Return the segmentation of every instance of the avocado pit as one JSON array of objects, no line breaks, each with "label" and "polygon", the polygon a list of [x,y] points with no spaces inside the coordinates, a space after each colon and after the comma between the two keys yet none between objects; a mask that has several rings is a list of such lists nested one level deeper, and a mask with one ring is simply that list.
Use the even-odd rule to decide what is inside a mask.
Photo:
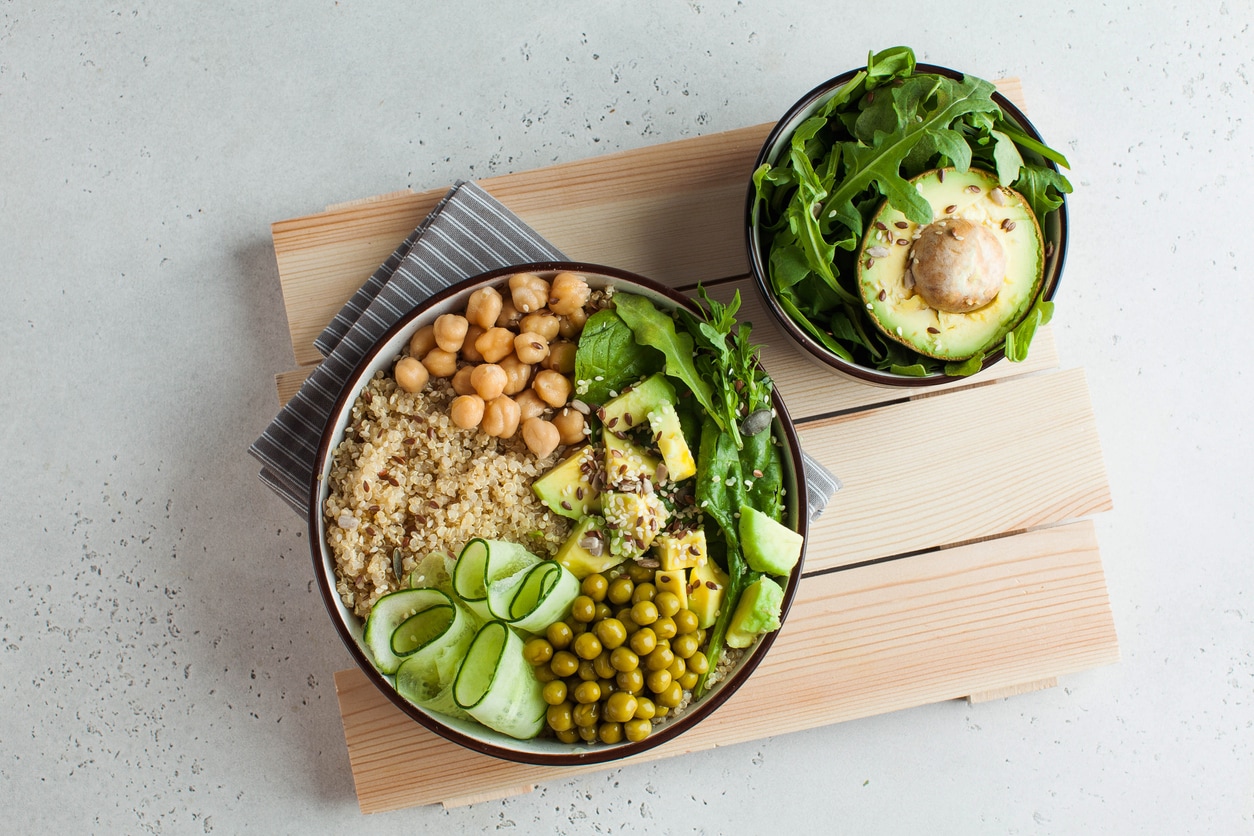
[{"label": "avocado pit", "polygon": [[915,290],[932,308],[949,313],[968,313],[990,303],[1001,289],[1006,270],[1006,254],[996,236],[982,225],[962,218],[944,218],[926,226],[911,248],[911,271]]}]

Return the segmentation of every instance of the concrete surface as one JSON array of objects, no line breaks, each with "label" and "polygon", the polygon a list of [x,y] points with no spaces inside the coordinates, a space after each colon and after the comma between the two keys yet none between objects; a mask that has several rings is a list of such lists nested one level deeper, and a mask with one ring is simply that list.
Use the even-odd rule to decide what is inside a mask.
[{"label": "concrete surface", "polygon": [[[0,494],[0,831],[18,833],[366,833],[502,831],[520,833],[1250,833],[1254,828],[1254,548],[1251,544],[1254,444],[1249,338],[1254,256],[1248,213],[1254,139],[1254,11],[1246,0],[1201,3],[891,4],[659,2],[622,3],[178,2],[113,4],[12,0],[0,3],[0,428],[8,459]],[[922,59],[991,77],[1020,76],[1036,122],[1073,163],[1072,238],[1057,332],[1063,365],[1088,370],[1117,509],[1096,521],[1123,655],[1120,664],[1066,677],[1057,688],[985,704],[947,703],[659,763],[555,782],[526,796],[449,811],[431,807],[362,818],[357,808],[330,676],[349,662],[313,589],[300,522],[261,486],[245,448],[276,410],[272,374],[292,364],[268,233],[269,222],[313,211],[329,202],[507,172],[767,121],[816,83],[892,44],[911,44]]]}]

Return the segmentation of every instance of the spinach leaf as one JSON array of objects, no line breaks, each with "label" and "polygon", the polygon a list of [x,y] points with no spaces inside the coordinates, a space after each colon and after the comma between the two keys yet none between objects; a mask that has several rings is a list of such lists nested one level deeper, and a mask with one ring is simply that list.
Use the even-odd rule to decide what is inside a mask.
[{"label": "spinach leaf", "polygon": [[575,359],[576,396],[587,403],[601,405],[628,385],[661,369],[664,358],[657,350],[636,340],[632,329],[610,308],[595,313],[587,319],[579,341]]},{"label": "spinach leaf", "polygon": [[613,296],[616,312],[632,331],[636,342],[643,347],[652,346],[664,355],[664,369],[666,374],[684,383],[719,425],[720,430],[726,430],[715,404],[711,384],[701,377],[694,362],[694,341],[689,333],[676,331],[674,319],[660,311],[646,298],[632,294],[618,293]]}]

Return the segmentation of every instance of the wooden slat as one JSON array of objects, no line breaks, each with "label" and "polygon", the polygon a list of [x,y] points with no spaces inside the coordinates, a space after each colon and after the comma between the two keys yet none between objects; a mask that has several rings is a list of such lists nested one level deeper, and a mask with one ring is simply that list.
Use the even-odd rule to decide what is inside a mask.
[{"label": "wooden slat", "polygon": [[279,405],[283,406],[298,392],[300,387],[311,372],[315,369],[317,365],[308,365],[275,376],[276,388]]},{"label": "wooden slat", "polygon": [[1084,375],[1078,370],[1009,380],[802,425],[798,430],[803,448],[840,477],[845,488],[811,529],[805,566],[814,571],[1037,527],[1111,509],[1111,498]]},{"label": "wooden slat", "polygon": [[1022,363],[1000,362],[974,376],[922,390],[871,385],[833,372],[799,347],[786,335],[766,308],[765,302],[751,279],[745,278],[711,287],[711,296],[726,303],[738,289],[743,303],[737,318],[752,325],[751,335],[754,342],[763,346],[762,362],[777,385],[794,420],[845,411],[977,385],[1058,367],[1058,358],[1052,330],[1049,325],[1038,332],[1032,343],[1029,357]]},{"label": "wooden slat", "polygon": [[967,695],[967,701],[972,705],[1010,697],[1058,686],[1058,678],[1054,675],[1046,678],[1011,686],[977,692]]},{"label": "wooden slat", "polygon": [[[748,269],[743,232],[743,216],[753,162],[773,122],[478,181],[480,185],[571,258],[616,266],[677,286],[746,274]],[[320,361],[312,342],[344,303],[430,211],[448,189],[442,187],[417,193],[403,192],[337,204],[324,212],[274,223],[272,232],[293,347],[299,366]],[[1014,78],[997,81],[998,89],[1021,106],[1021,84]]]},{"label": "wooden slat", "polygon": [[[924,391],[873,387],[832,374],[791,344],[775,324],[749,280],[741,228],[748,170],[770,125],[759,126],[479,181],[491,193],[574,259],[613,264],[688,290],[705,282],[719,299],[742,292],[741,319],[752,322],[766,364],[798,423],[803,446],[841,477],[846,485],[811,531],[800,595],[772,653],[745,686],[698,729],[633,760],[643,762],[952,698],[986,701],[1056,684],[1059,676],[1117,660],[1118,650],[1092,523],[1075,519],[1109,509],[1112,504],[1082,371],[1053,372],[1058,358],[1051,329],[1041,331],[1026,364],[1002,363],[975,378]],[[513,764],[470,752],[427,732],[393,707],[360,671],[337,672],[335,679],[360,806],[366,813],[435,802],[450,807],[526,792],[537,783],[612,766],[545,768]],[[311,342],[344,302],[444,195],[444,188],[418,193],[403,192],[335,205],[322,213],[273,224],[275,248],[298,368],[275,377],[281,403],[290,398],[320,358]],[[1021,86],[1013,79],[998,83],[1001,91],[1022,107]],[[787,712],[777,710],[780,692],[791,697]]]},{"label": "wooden slat", "polygon": [[[486,190],[567,255],[575,259],[613,265],[675,286],[747,273],[742,217],[752,163],[770,126],[763,125],[478,181]],[[368,202],[274,224],[272,230],[293,345],[299,365],[320,360],[312,342],[342,305],[419,223],[446,192],[444,188]]]},{"label": "wooden slat", "polygon": [[[710,287],[712,297],[727,303],[738,290],[743,301],[739,319],[751,324],[754,342],[763,345],[763,362],[778,386],[792,415],[797,419],[866,407],[924,394],[918,390],[870,386],[854,379],[834,374],[791,342],[765,308],[765,304],[751,279],[744,277]],[[1058,367],[1058,359],[1052,328],[1047,326],[1038,332],[1026,361],[1017,364],[1002,362],[972,378],[927,388],[931,394]],[[276,376],[279,401],[282,405],[293,396],[314,366],[308,365]]]},{"label": "wooden slat", "polygon": [[[1010,687],[1117,661],[1118,652],[1093,526],[1086,521],[873,565],[806,577],[772,652],[746,684],[713,715],[687,734],[625,763],[638,763],[817,727],[869,715]],[[581,773],[615,768],[621,764],[557,768],[514,764],[473,753],[431,734],[393,707],[357,669],[338,673],[335,678],[360,808],[367,813],[463,798],[473,793],[500,793]],[[786,711],[780,709],[780,694],[789,695]]]}]

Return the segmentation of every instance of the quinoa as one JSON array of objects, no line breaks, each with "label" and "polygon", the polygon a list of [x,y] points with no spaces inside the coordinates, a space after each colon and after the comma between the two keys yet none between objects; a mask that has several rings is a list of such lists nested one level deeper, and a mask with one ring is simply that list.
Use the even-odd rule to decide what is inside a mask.
[{"label": "quinoa", "polygon": [[394,569],[395,556],[399,555],[403,579],[430,553],[441,551],[455,556],[472,537],[520,542],[540,557],[552,557],[569,534],[571,522],[548,511],[531,491],[531,482],[554,465],[560,450],[538,460],[517,437],[505,440],[455,426],[448,417],[448,406],[454,395],[448,380],[435,380],[422,392],[410,394],[399,388],[391,376],[378,371],[354,403],[344,439],[333,453],[329,495],[324,508],[328,544],[335,556],[336,588],[344,604],[364,619],[378,598],[403,586]]}]

